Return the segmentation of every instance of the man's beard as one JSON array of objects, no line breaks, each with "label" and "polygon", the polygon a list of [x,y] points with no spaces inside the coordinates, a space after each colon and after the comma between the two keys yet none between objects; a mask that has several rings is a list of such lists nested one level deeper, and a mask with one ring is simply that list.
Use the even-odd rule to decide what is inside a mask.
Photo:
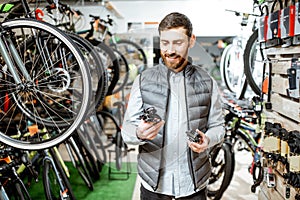
[{"label": "man's beard", "polygon": [[[172,69],[177,69],[179,68],[184,64],[185,60],[184,58],[179,55],[175,54],[176,53],[169,54],[165,53],[167,54],[163,54],[161,55],[165,65],[169,68]],[[175,62],[173,63],[169,62],[167,58],[177,58],[175,59],[179,60],[179,62]]]}]

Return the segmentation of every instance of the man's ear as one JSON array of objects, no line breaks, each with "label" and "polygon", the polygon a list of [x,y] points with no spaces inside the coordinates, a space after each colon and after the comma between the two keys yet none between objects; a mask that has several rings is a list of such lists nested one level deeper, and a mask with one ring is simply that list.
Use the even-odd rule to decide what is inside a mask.
[{"label": "man's ear", "polygon": [[190,36],[190,41],[189,48],[195,47],[194,46],[196,41],[196,37],[193,33],[191,37]]}]

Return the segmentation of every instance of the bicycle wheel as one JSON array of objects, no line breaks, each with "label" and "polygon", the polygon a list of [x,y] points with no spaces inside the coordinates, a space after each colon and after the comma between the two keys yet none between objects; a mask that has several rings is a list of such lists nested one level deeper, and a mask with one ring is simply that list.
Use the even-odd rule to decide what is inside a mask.
[{"label": "bicycle wheel", "polygon": [[73,193],[71,185],[60,164],[55,155],[55,154],[52,149],[49,149],[51,156],[52,160],[51,158],[46,156],[43,161],[43,183],[45,194],[47,200],[66,199],[76,199],[74,193]]},{"label": "bicycle wheel", "polygon": [[122,39],[118,40],[116,45],[115,48],[124,56],[128,63],[130,72],[129,73],[129,79],[127,85],[132,85],[133,82],[136,76],[146,69],[147,67],[148,62],[147,57],[142,47],[140,46],[136,43],[132,41],[125,39]]},{"label": "bicycle wheel", "polygon": [[260,48],[258,41],[258,30],[257,30],[253,32],[253,33],[248,39],[244,53],[244,70],[247,81],[253,91],[256,95],[261,95],[261,91],[263,79],[263,56],[261,55]]},{"label": "bicycle wheel", "polygon": [[91,150],[86,148],[86,144],[85,142],[83,143],[80,138],[77,131],[76,131],[72,137],[77,145],[81,154],[82,156],[83,154],[83,158],[86,165],[87,169],[89,172],[91,178],[96,181],[100,179],[98,163],[97,164],[96,159],[91,151]]},{"label": "bicycle wheel", "polygon": [[230,48],[231,48],[232,44],[230,44],[226,46],[222,53],[220,61],[220,71],[222,83],[222,85],[227,87],[226,83],[225,82],[225,77],[223,71],[224,73],[225,58],[227,57],[227,53]]},{"label": "bicycle wheel", "polygon": [[87,166],[83,158],[83,155],[80,153],[79,148],[76,143],[74,139],[71,136],[65,143],[66,148],[73,165],[77,170],[79,174],[91,192],[92,191],[94,190],[93,182],[91,177],[88,171]]},{"label": "bicycle wheel", "polygon": [[126,59],[118,50],[114,49],[113,48],[114,53],[115,53],[117,58],[119,61],[119,79],[117,83],[114,88],[112,93],[114,94],[122,90],[127,83],[128,82],[129,74],[129,66]]},{"label": "bicycle wheel", "polygon": [[10,198],[10,200],[29,200],[31,199],[28,191],[24,184],[24,183],[17,182],[22,180],[17,180],[19,181],[15,182],[15,189],[17,189],[13,192],[17,195],[16,196],[15,198]]},{"label": "bicycle wheel", "polygon": [[[91,95],[90,90],[90,74],[83,57],[75,43],[61,31],[51,25],[31,19],[17,19],[1,23],[2,27],[10,34],[6,36],[6,42],[12,41],[9,46],[2,43],[1,52],[1,65],[0,72],[1,91],[5,94],[5,98],[2,97],[1,108],[7,107],[5,111],[1,113],[0,138],[1,142],[17,148],[30,150],[45,149],[56,145],[62,142],[71,135],[78,125],[85,119],[89,104]],[[27,127],[19,127],[24,122],[24,118],[29,119],[31,124],[40,125],[54,129],[52,137],[46,140],[42,139],[38,132],[33,133],[37,138],[33,141],[28,141],[22,137],[14,138],[9,136],[22,134],[28,132]],[[9,48],[11,57],[6,56],[4,50]],[[18,65],[10,65],[13,62]],[[14,66],[13,69],[9,66]]]},{"label": "bicycle wheel", "polygon": [[86,39],[79,36],[73,33],[69,32],[67,32],[68,36],[70,36],[73,41],[77,44],[85,58],[88,64],[91,76],[92,89],[93,93],[92,97],[93,97],[90,107],[90,113],[95,110],[98,106],[102,104],[106,95],[107,91],[107,72],[104,68],[101,58],[95,47]]},{"label": "bicycle wheel", "polygon": [[243,50],[241,46],[237,45],[229,44],[228,49],[224,55],[224,61],[222,64],[221,72],[223,75],[224,82],[226,86],[229,91],[235,94],[238,99],[242,99],[243,98],[247,88],[247,84],[245,74],[244,76],[243,61]]},{"label": "bicycle wheel", "polygon": [[89,151],[95,158],[97,165],[98,172],[100,172],[102,169],[103,164],[104,166],[104,162],[103,158],[105,153],[104,151],[104,155],[102,152],[98,151],[98,149],[93,137],[94,137],[96,133],[95,133],[89,120],[88,120],[84,122],[77,131],[80,139],[83,143],[85,146],[85,148],[89,149]]},{"label": "bicycle wheel", "polygon": [[101,42],[93,43],[92,41],[92,44],[96,46],[97,52],[98,52],[100,56],[104,66],[107,71],[108,77],[108,86],[106,95],[109,95],[113,94],[113,91],[116,86],[120,76],[119,74],[120,64],[118,59],[116,55],[112,49],[108,46]]},{"label": "bicycle wheel", "polygon": [[116,170],[120,170],[122,166],[122,153],[126,154],[127,152],[127,147],[124,142],[121,136],[121,129],[118,123],[116,118],[110,113],[105,111],[98,111],[97,113],[97,117],[99,120],[103,133],[112,139],[112,141],[111,145],[114,145],[115,156],[116,164]]},{"label": "bicycle wheel", "polygon": [[102,127],[101,123],[102,124],[97,117],[96,114],[90,116],[90,123],[88,123],[92,125],[91,128],[95,134],[93,135],[92,135],[97,148],[99,153],[100,153],[103,164],[107,163],[107,156],[106,149],[104,144],[107,140],[107,136],[104,134],[103,133]]},{"label": "bicycle wheel", "polygon": [[208,191],[207,195],[213,199],[217,200],[221,199],[222,196],[225,191],[228,187],[232,179],[234,171],[235,161],[234,157],[234,153],[231,149],[231,146],[225,142],[223,144],[219,146],[214,149],[213,150],[211,154],[211,161],[213,169],[212,168],[212,173],[209,179],[209,183],[207,187],[207,191]]}]

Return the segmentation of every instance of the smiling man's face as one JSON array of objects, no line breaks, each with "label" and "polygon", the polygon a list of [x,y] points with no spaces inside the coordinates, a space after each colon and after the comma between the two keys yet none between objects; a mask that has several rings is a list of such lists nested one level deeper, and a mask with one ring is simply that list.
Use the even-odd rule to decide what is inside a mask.
[{"label": "smiling man's face", "polygon": [[188,55],[189,48],[192,48],[194,44],[195,40],[195,36],[193,34],[191,38],[190,38],[186,35],[186,31],[183,27],[180,27],[176,28],[168,29],[160,32],[160,48],[161,56],[164,62],[167,67],[175,72],[179,72],[183,70],[187,63]]}]

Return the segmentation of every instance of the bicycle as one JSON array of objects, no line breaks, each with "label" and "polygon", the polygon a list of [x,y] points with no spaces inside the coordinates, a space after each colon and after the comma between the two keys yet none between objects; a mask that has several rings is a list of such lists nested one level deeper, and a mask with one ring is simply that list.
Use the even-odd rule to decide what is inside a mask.
[{"label": "bicycle", "polygon": [[[28,157],[22,159],[23,164],[19,165],[15,172],[18,174],[24,179],[25,176],[29,176],[28,180],[31,181],[31,175],[36,182],[38,179],[39,169],[42,169],[42,177],[44,189],[45,194],[47,199],[75,199],[69,179],[70,174],[69,173],[68,168],[65,164],[59,152],[57,147],[51,147],[53,148],[39,150],[35,151],[23,151],[27,153]],[[21,137],[27,137],[30,141],[34,142],[42,137],[42,139],[48,139],[50,136],[50,134],[45,127],[40,129],[37,125],[32,124],[26,128],[30,131],[23,135],[18,135],[12,136],[16,138]],[[29,173],[25,173],[26,169],[29,169]]]},{"label": "bicycle", "polygon": [[30,200],[31,198],[28,190],[20,176],[18,174],[16,168],[17,170],[18,165],[27,159],[27,155],[22,152],[19,150],[8,147],[2,145],[0,151],[0,170],[1,174],[0,179],[0,188],[1,186],[0,198],[1,200],[18,199]]},{"label": "bicycle", "polygon": [[[91,83],[93,91],[91,104],[89,113],[93,112],[95,108],[102,104],[106,95],[108,82],[107,72],[104,68],[101,58],[98,53],[94,46],[87,40],[68,30],[72,30],[73,29],[67,28],[65,32],[76,44],[79,48],[85,59],[88,64],[91,76]],[[23,16],[28,17],[32,15],[29,10],[24,9],[24,5],[21,4],[21,2],[16,2],[13,7],[9,14],[4,19],[11,19],[18,18]],[[70,17],[75,15],[75,11],[65,4],[61,4],[60,2],[56,2],[48,0],[49,5],[46,6],[46,10],[51,13],[52,10],[57,11],[57,9],[63,10],[59,12],[67,15]],[[34,9],[35,14],[33,18],[41,21],[45,21],[44,18],[41,18],[40,15],[45,16],[44,12],[38,8]],[[65,17],[61,18],[55,14],[53,14],[52,19],[61,22],[62,19],[66,20]],[[64,26],[69,25],[74,28],[73,26],[72,17],[70,22],[66,22],[60,23]]]},{"label": "bicycle", "polygon": [[[51,20],[49,22],[53,24],[63,30],[77,34],[91,43],[96,49],[97,54],[99,54],[102,62],[106,70],[108,77],[106,79],[107,87],[106,91],[106,95],[110,95],[115,93],[119,91],[122,87],[117,87],[117,83],[118,81],[122,83],[126,81],[119,81],[120,77],[119,73],[122,72],[126,75],[128,71],[128,65],[124,57],[121,53],[116,50],[112,49],[101,41],[97,39],[93,38],[94,29],[94,25],[95,21],[90,21],[91,29],[82,31],[77,31],[74,29],[72,19],[77,12],[73,12],[73,9],[69,6],[60,2],[51,0],[47,0],[48,4],[45,9],[41,9],[37,8],[39,15],[45,16],[44,11],[46,9],[46,16],[50,13]],[[64,16],[64,21],[59,16],[51,14],[52,11],[60,13],[58,14]],[[42,16],[40,18],[44,20]],[[45,20],[47,21],[47,17]]]},{"label": "bicycle", "polygon": [[[0,24],[0,29],[3,34],[0,39],[1,69],[1,75],[0,79],[1,85],[1,90],[5,96],[1,98],[1,127],[0,140],[5,143],[16,148],[32,150],[43,149],[54,146],[62,142],[69,137],[85,117],[89,104],[91,96],[90,89],[90,73],[80,51],[73,41],[61,31],[54,27],[46,23],[27,18],[22,19],[14,19],[5,21]],[[14,139],[9,136],[19,132],[24,116],[28,117],[33,121],[39,124],[55,129],[54,136],[47,140],[41,140],[33,143],[29,141]],[[26,1],[22,0],[22,5],[27,6]]]},{"label": "bicycle", "polygon": [[[220,199],[232,180],[234,172],[234,167],[235,159],[234,155],[235,151],[239,151],[246,150],[251,152],[253,159],[248,171],[250,172],[254,181],[250,191],[255,192],[255,188],[259,186],[263,179],[263,171],[262,164],[260,160],[262,153],[263,153],[259,143],[261,136],[261,130],[263,130],[261,126],[263,124],[261,116],[262,106],[258,97],[253,97],[252,102],[254,106],[250,110],[248,102],[243,101],[231,102],[230,101],[224,102],[224,111],[226,112],[225,119],[225,135],[221,153],[222,153],[220,160],[214,158],[219,154],[218,149],[212,152],[212,161],[213,171],[208,188],[208,195],[214,199]],[[230,95],[228,99],[232,99],[232,95]]]},{"label": "bicycle", "polygon": [[[119,52],[123,55],[128,64],[128,69],[130,70],[134,70],[140,73],[147,68],[147,57],[142,47],[135,42],[131,40],[127,39],[123,39],[119,38],[116,34],[112,33],[109,28],[113,26],[113,20],[108,14],[106,20],[100,17],[100,16],[88,15],[94,19],[92,21],[96,24],[92,33],[90,29],[89,33],[93,35],[96,39],[103,42]],[[126,72],[124,79],[125,84],[130,85],[134,82],[131,79],[135,77],[132,77],[129,81],[128,78],[129,74],[127,73]],[[85,31],[80,31],[83,32]]]},{"label": "bicycle", "polygon": [[[70,32],[76,32],[77,30],[81,30],[84,26],[86,22],[85,18],[80,10],[71,8],[69,5],[63,3],[58,0],[47,0],[48,5],[46,6],[42,9],[37,9],[35,10],[36,16],[38,19],[43,20],[51,24],[58,24],[57,28],[63,28],[65,31]],[[38,7],[40,2],[37,1],[35,7]]]},{"label": "bicycle", "polygon": [[[228,10],[225,11],[233,12],[237,17],[242,16],[241,27],[241,34],[233,38],[233,42],[226,47],[223,52],[220,63],[222,81],[225,85],[229,91],[236,95],[237,99],[243,99],[248,89],[248,83],[244,71],[244,59],[243,61],[245,47],[248,40],[250,34],[244,30],[248,25],[250,16],[259,16],[253,13],[245,13],[236,11]],[[256,19],[254,19],[252,27],[252,31],[254,31],[256,26]]]},{"label": "bicycle", "polygon": [[[256,95],[262,95],[262,91],[263,83],[265,80],[265,78],[269,72],[266,66],[268,64],[266,60],[266,56],[264,52],[262,47],[262,43],[258,42],[259,38],[258,28],[256,28],[249,38],[246,45],[244,52],[244,72],[248,83],[253,91]],[[263,8],[266,7],[267,9],[265,2],[263,1],[260,2],[256,0],[254,0],[253,8],[257,7],[259,10],[261,14],[259,15],[263,16],[264,15]]]},{"label": "bicycle", "polygon": [[[229,48],[226,48],[231,38],[232,37],[228,37],[224,38],[221,38],[215,41],[211,42],[200,42],[200,47],[204,48],[205,51],[209,56],[213,63],[213,65],[208,67],[207,71],[218,83],[222,82],[223,83],[221,74],[220,69],[221,59],[223,52],[226,49],[226,50]],[[217,53],[211,50],[212,46],[213,48],[215,45],[218,49],[218,51]]]}]

